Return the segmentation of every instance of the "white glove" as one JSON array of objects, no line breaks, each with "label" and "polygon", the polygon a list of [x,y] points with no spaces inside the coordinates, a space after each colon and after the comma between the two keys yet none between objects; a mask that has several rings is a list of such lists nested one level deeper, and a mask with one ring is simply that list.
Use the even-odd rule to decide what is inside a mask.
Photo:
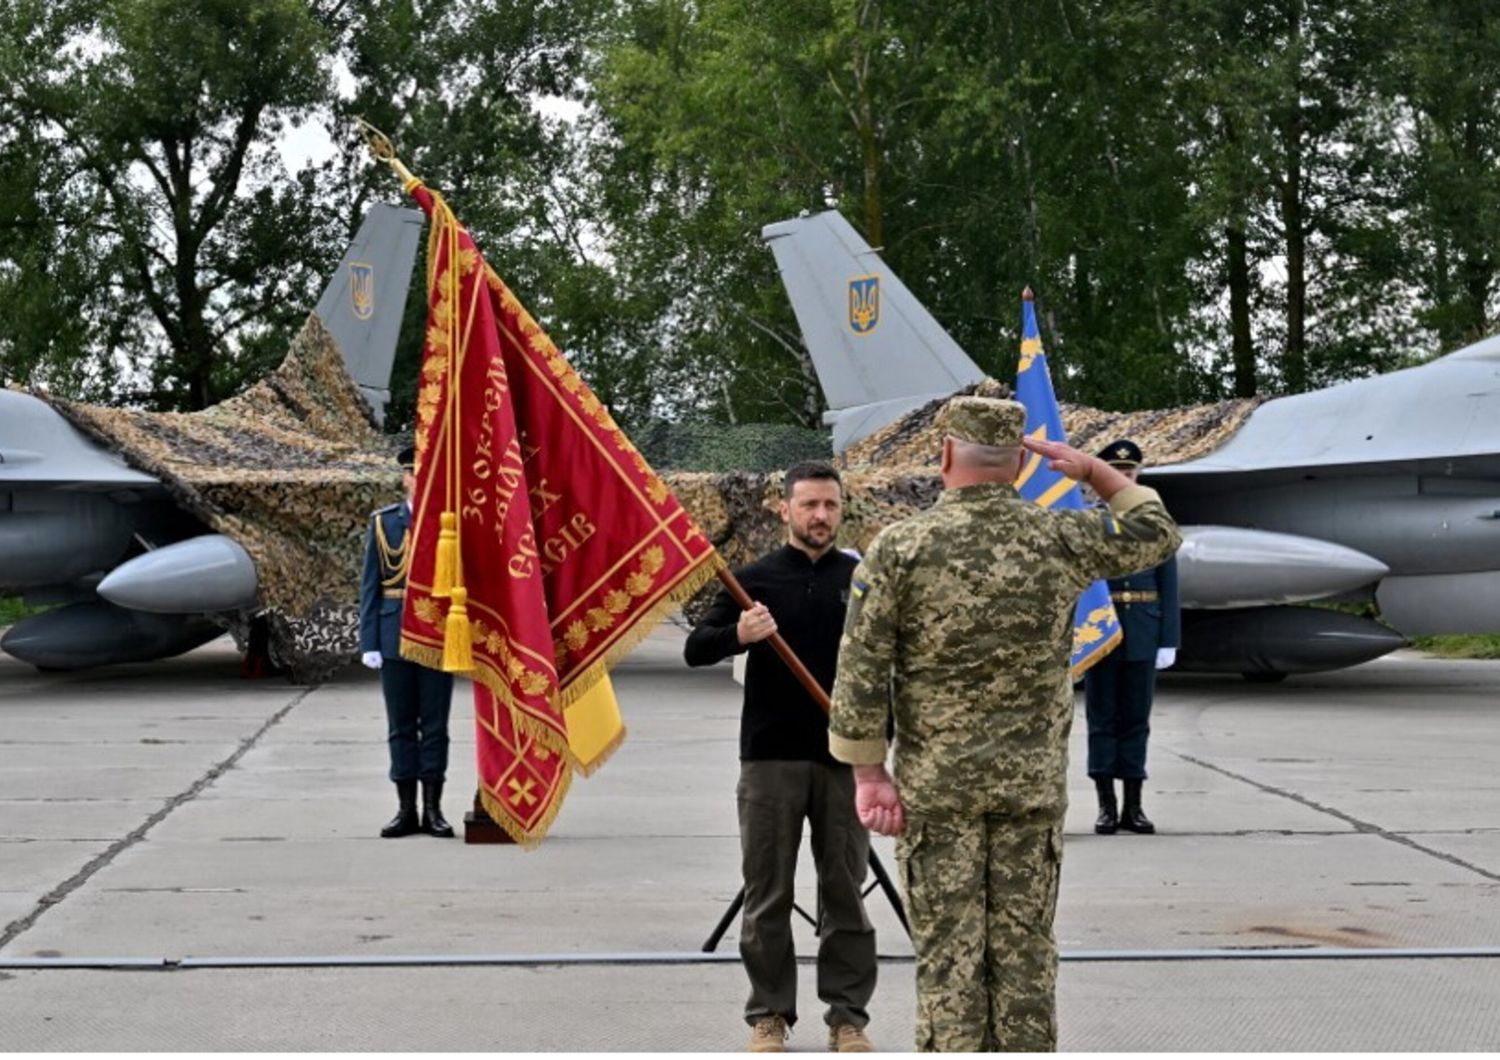
[{"label": "white glove", "polygon": [[1177,654],[1177,648],[1168,647],[1166,648],[1159,648],[1156,653],[1156,658],[1155,667],[1159,670],[1168,669],[1174,665]]},{"label": "white glove", "polygon": [[381,669],[383,659],[382,654],[378,651],[371,651],[363,653],[361,657],[361,661],[364,666],[373,670],[377,670]]}]

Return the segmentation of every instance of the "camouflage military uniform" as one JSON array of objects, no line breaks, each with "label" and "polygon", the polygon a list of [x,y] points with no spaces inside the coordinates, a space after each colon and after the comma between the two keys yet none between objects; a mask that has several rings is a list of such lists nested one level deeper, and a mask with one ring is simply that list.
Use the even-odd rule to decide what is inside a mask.
[{"label": "camouflage military uniform", "polygon": [[1074,706],[1069,666],[1074,605],[1082,589],[1093,581],[1161,563],[1181,542],[1175,525],[1152,489],[1133,485],[1113,496],[1109,511],[1048,511],[1022,499],[1011,485],[983,484],[945,490],[934,507],[882,531],[855,572],[834,695],[829,744],[834,757],[857,765],[885,762],[888,709],[895,719],[895,779],[908,821],[897,847],[917,954],[918,1050],[1050,1050],[1056,1047],[1054,917],[1061,857],[1067,742]]}]

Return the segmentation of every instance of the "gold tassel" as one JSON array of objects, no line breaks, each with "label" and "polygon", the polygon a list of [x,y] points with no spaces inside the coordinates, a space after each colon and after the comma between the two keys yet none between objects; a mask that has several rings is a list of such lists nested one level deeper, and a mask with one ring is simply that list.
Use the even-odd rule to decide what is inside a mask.
[{"label": "gold tassel", "polygon": [[432,597],[450,597],[456,580],[457,558],[457,513],[444,511],[440,516],[440,531],[436,551],[433,589],[431,593]]},{"label": "gold tassel", "polygon": [[452,586],[450,605],[446,620],[443,656],[443,671],[465,673],[471,671],[474,667],[472,649],[470,623],[466,607],[467,593],[463,585]]}]

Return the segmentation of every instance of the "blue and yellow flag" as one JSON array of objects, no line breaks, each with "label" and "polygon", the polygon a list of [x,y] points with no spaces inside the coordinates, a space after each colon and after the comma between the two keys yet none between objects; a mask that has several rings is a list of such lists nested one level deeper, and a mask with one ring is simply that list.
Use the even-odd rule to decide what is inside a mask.
[{"label": "blue and yellow flag", "polygon": [[[1067,442],[1039,332],[1030,288],[1023,293],[1022,337],[1015,396],[1027,409],[1026,433],[1028,437]],[[1075,680],[1105,656],[1122,639],[1122,631],[1105,581],[1097,581],[1082,593],[1076,608],[1071,663]],[[1016,483],[1021,496],[1046,508],[1058,507],[1076,510],[1086,507],[1078,483],[1049,468],[1041,456],[1032,453]]]}]

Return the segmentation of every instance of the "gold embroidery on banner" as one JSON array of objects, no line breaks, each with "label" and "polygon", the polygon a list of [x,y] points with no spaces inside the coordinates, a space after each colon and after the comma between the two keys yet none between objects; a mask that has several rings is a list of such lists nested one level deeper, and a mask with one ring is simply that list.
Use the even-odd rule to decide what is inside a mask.
[{"label": "gold embroidery on banner", "polygon": [[621,614],[630,606],[630,595],[622,590],[612,590],[604,596],[604,606],[612,614]]},{"label": "gold embroidery on banner", "polygon": [[663,546],[655,545],[644,549],[637,559],[636,569],[625,574],[621,587],[614,588],[604,594],[601,607],[597,605],[588,609],[581,618],[570,622],[554,645],[559,672],[566,654],[581,654],[594,635],[605,633],[617,624],[616,616],[624,614],[632,606],[633,600],[650,594],[666,565],[666,555]]},{"label": "gold embroidery on banner", "polygon": [[427,625],[437,625],[443,618],[442,608],[432,598],[424,596],[416,599],[413,609],[419,619]]},{"label": "gold embroidery on banner", "polygon": [[516,806],[537,804],[538,799],[532,792],[536,785],[532,779],[527,779],[523,782],[511,777],[508,785],[512,791],[511,802]]}]

